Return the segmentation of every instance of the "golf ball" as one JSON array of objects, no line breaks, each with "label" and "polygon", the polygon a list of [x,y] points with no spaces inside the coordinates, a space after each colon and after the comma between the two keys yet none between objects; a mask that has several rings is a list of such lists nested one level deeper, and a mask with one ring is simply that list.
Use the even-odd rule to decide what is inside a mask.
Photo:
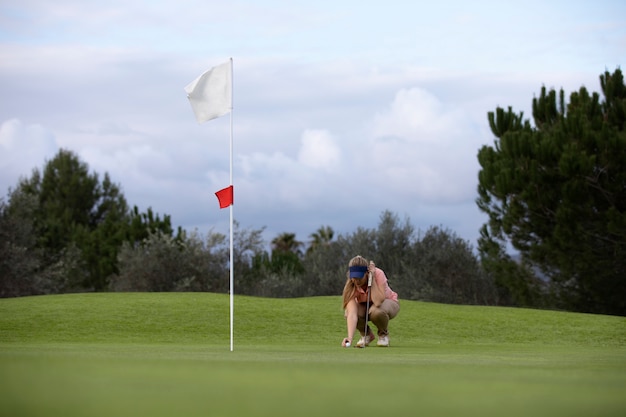
[{"label": "golf ball", "polygon": [[350,347],[351,343],[350,345],[350,342],[346,342],[345,347]]}]

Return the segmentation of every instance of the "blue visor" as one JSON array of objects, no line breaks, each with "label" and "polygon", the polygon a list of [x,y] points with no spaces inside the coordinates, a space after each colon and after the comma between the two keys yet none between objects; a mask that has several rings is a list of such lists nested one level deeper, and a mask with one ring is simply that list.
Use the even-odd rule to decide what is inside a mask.
[{"label": "blue visor", "polygon": [[351,266],[353,267],[349,267],[349,277],[352,278],[363,278],[363,277],[368,270],[368,266]]}]

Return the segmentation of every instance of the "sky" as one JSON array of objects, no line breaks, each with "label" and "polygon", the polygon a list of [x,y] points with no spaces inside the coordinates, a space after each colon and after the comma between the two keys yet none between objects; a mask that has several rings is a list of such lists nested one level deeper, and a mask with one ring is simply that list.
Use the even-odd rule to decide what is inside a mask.
[{"label": "sky", "polygon": [[101,177],[107,172],[121,188],[130,206],[171,216],[173,225],[191,231],[229,233],[229,209],[220,209],[214,193],[230,184],[230,115],[198,125],[183,88],[209,68],[233,59],[233,216],[242,228],[263,229],[267,243],[282,233],[293,233],[305,244],[321,226],[329,226],[339,235],[377,227],[382,213],[388,210],[423,233],[433,225],[447,229],[476,248],[480,228],[488,219],[476,206],[480,147],[495,143],[487,121],[487,112],[510,106],[530,119],[532,100],[544,86],[571,93],[581,87],[600,92],[599,75],[626,64],[626,2],[620,1],[389,1],[169,0],[23,0],[16,2],[0,0],[0,196],[5,197],[21,177],[28,177],[63,149],[69,149]]}]

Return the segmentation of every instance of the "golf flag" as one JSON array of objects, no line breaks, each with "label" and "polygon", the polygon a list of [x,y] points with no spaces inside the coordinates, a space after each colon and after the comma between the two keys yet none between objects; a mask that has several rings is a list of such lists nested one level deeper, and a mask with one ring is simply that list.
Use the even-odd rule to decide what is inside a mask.
[{"label": "golf flag", "polygon": [[234,224],[233,205],[233,77],[233,61],[231,57],[228,62],[213,67],[185,87],[186,93],[195,115],[198,123],[202,123],[230,113],[230,150],[229,154],[230,164],[230,186],[216,192],[220,208],[230,207],[230,283],[230,350],[234,351],[234,235],[233,228]]},{"label": "golf flag", "polygon": [[215,193],[218,199],[219,204],[221,209],[228,207],[233,204],[234,200],[233,186],[231,184],[230,186],[218,191]]},{"label": "golf flag", "polygon": [[202,123],[219,117],[227,113],[232,110],[232,59],[227,62],[214,67],[208,70],[186,86],[185,89],[186,93],[195,115],[198,123]]}]

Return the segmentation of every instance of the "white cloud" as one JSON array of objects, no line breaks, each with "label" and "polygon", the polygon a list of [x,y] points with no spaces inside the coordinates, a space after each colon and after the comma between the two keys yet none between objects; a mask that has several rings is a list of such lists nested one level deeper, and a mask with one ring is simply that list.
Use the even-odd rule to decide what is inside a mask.
[{"label": "white cloud", "polygon": [[238,159],[242,175],[235,178],[237,194],[241,196],[242,204],[250,204],[255,209],[270,209],[282,206],[292,209],[299,209],[311,207],[321,193],[318,181],[320,177],[309,167],[303,166],[296,160],[280,152],[276,152],[272,154],[256,153],[245,155],[240,155]]},{"label": "white cloud", "polygon": [[24,125],[19,119],[10,119],[0,124],[0,191],[4,194],[9,188],[14,189],[20,177],[28,177],[34,168],[42,169],[45,160],[53,158],[58,149],[54,135],[43,127],[39,125]]},{"label": "white cloud", "polygon": [[341,152],[339,148],[334,142],[332,137],[328,131],[324,130],[306,130],[302,136],[302,145],[298,155],[298,162],[306,166],[316,169],[321,169],[328,172],[337,171],[340,163],[341,156]]},{"label": "white cloud", "polygon": [[411,195],[423,202],[440,203],[453,203],[466,201],[475,195],[477,166],[475,155],[479,145],[486,140],[475,128],[473,119],[464,111],[451,106],[445,106],[435,95],[424,89],[418,88],[400,90],[387,110],[375,116],[372,131],[372,150],[378,169],[372,179],[381,187],[385,185],[396,192]]},{"label": "white cloud", "polygon": [[443,105],[434,95],[421,88],[401,89],[397,94],[388,111],[375,115],[373,135],[378,137],[385,136],[397,136],[413,142],[432,142],[437,140],[442,130],[451,127],[447,115],[443,111]]}]

